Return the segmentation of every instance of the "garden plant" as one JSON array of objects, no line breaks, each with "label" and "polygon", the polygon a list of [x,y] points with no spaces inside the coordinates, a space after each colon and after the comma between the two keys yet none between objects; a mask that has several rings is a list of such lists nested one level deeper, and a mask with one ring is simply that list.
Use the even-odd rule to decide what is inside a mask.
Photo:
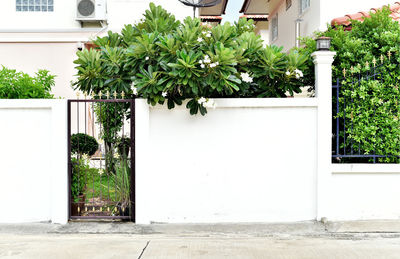
[{"label": "garden plant", "polygon": [[300,87],[304,85],[303,70],[307,57],[294,50],[287,54],[275,46],[264,46],[260,37],[255,34],[252,20],[241,19],[233,25],[227,23],[213,27],[203,25],[199,19],[187,17],[182,23],[160,6],[151,3],[142,20],[135,25],[126,25],[120,34],[109,32],[107,36],[95,39],[96,49],[86,50],[77,53],[79,57],[76,61],[78,74],[74,87],[83,92],[103,98],[104,93],[123,93],[128,97],[137,96],[146,98],[151,105],[167,103],[169,109],[181,104],[188,98],[186,105],[191,114],[206,114],[208,108],[215,106],[212,98],[225,97],[285,97],[301,91]]},{"label": "garden plant", "polygon": [[55,76],[50,74],[48,70],[40,70],[36,73],[34,77],[22,72],[17,72],[16,70],[5,68],[7,67],[2,66],[0,70],[0,99],[29,99],[36,98],[49,99],[54,97],[51,93],[51,89],[54,85]]},{"label": "garden plant", "polygon": [[[336,85],[337,79],[341,86],[340,89],[339,108],[340,128],[343,132],[344,122],[347,126],[345,134],[341,132],[341,150],[345,150],[348,155],[352,152],[358,154],[388,156],[376,159],[380,162],[398,162],[400,154],[400,120],[399,95],[400,71],[399,67],[400,61],[400,26],[398,22],[391,19],[389,7],[385,7],[361,21],[352,21],[352,28],[350,32],[341,26],[331,27],[325,32],[316,33],[316,37],[325,36],[332,38],[331,50],[336,52],[333,68],[333,81]],[[315,41],[311,38],[304,38],[305,48],[297,50],[303,54],[308,55],[316,50]],[[307,62],[307,68],[304,72],[311,86],[314,79],[314,67],[311,56]],[[373,159],[344,159],[340,162],[352,161],[357,162],[371,162]],[[334,111],[336,111],[336,98],[333,99]]]}]

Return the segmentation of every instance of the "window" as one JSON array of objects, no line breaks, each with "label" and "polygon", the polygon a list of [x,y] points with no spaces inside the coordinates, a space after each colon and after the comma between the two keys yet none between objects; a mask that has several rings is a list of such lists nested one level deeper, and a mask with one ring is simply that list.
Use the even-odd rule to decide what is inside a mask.
[{"label": "window", "polygon": [[300,14],[301,14],[310,7],[310,0],[300,0]]},{"label": "window", "polygon": [[286,10],[288,10],[292,5],[292,0],[286,0]]},{"label": "window", "polygon": [[54,10],[54,0],[16,0],[16,11],[19,12],[53,12]]},{"label": "window", "polygon": [[278,15],[274,15],[276,16],[271,20],[272,36],[271,34],[272,41],[276,40],[278,37]]}]

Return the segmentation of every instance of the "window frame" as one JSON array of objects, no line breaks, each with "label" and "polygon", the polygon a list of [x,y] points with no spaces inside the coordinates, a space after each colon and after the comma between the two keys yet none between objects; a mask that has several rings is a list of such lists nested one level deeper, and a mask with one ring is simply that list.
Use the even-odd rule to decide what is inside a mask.
[{"label": "window frame", "polygon": [[15,11],[18,12],[24,12],[39,13],[50,12],[54,12],[54,0],[15,0]]},{"label": "window frame", "polygon": [[[304,13],[310,8],[311,4],[311,0],[300,0],[300,7],[299,5],[300,11],[300,15]],[[307,3],[308,4],[303,10],[303,3]]]},{"label": "window frame", "polygon": [[[271,20],[271,42],[276,41],[278,39],[279,33],[279,23],[278,14],[276,14],[276,16],[275,14]],[[275,31],[274,26],[275,24],[276,29]],[[275,36],[275,32],[276,30],[276,34]]]},{"label": "window frame", "polygon": [[292,0],[286,0],[286,10],[287,12],[288,8],[289,10],[292,5]]}]

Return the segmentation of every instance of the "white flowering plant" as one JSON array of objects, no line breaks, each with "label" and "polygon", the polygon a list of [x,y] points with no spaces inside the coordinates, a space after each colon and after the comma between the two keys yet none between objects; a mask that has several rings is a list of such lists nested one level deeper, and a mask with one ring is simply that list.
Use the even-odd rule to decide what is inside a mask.
[{"label": "white flowering plant", "polygon": [[151,105],[162,104],[166,102],[170,109],[182,104],[185,99],[189,99],[186,105],[191,114],[207,114],[207,108],[215,107],[215,102],[207,100],[224,97],[285,97],[287,92],[292,94],[300,91],[304,78],[300,76],[307,58],[297,52],[284,53],[281,48],[274,46],[263,46],[263,42],[260,37],[254,33],[254,21],[241,19],[233,25],[228,22],[211,28],[202,24],[199,19],[187,17],[183,22],[178,21],[160,6],[150,3],[150,9],[145,12],[144,17],[139,24],[125,26],[121,34],[111,33],[107,36],[93,41],[100,47],[94,50],[85,50],[79,53],[78,58],[75,62],[78,66],[78,80],[75,87],[83,91],[104,91],[110,88],[125,92],[128,96],[137,96],[146,98]]}]

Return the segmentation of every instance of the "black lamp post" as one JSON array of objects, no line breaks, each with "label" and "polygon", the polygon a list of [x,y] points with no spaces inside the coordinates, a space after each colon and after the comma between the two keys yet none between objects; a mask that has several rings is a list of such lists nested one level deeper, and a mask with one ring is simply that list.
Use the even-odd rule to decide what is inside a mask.
[{"label": "black lamp post", "polygon": [[317,50],[320,51],[328,51],[330,50],[331,42],[331,38],[327,37],[321,37],[316,40],[317,42]]}]

